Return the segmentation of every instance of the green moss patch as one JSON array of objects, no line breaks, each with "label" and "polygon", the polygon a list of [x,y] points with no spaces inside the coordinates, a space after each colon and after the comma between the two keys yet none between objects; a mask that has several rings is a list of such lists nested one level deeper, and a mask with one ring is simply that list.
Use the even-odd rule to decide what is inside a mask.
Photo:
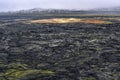
[{"label": "green moss patch", "polygon": [[7,70],[4,71],[0,73],[0,80],[5,80],[1,78],[5,78],[9,80],[13,80],[20,79],[24,78],[28,76],[35,76],[35,78],[38,74],[38,76],[41,75],[46,76],[50,76],[55,74],[56,73],[50,70],[45,70],[33,69],[29,69],[28,66],[29,65],[17,63],[11,63],[7,65],[5,64],[3,65],[7,67]]},{"label": "green moss patch", "polygon": [[1,77],[5,76],[9,78],[8,79],[12,80],[15,79],[19,79],[23,78],[27,76],[34,75],[43,75],[47,76],[54,75],[54,72],[50,70],[28,70],[20,71],[22,70],[9,69],[11,70],[7,70],[4,74],[0,74]]},{"label": "green moss patch", "polygon": [[82,79],[85,80],[95,80],[97,79],[92,76],[89,76],[89,77]]}]

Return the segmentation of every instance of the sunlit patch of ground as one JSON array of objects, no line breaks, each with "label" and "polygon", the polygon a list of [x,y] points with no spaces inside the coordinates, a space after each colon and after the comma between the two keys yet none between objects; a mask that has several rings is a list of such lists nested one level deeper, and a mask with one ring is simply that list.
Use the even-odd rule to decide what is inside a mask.
[{"label": "sunlit patch of ground", "polygon": [[71,18],[53,18],[51,19],[46,19],[34,20],[28,21],[31,23],[85,23],[88,24],[86,23],[97,24],[107,24],[112,22],[101,20],[89,19],[85,19]]}]

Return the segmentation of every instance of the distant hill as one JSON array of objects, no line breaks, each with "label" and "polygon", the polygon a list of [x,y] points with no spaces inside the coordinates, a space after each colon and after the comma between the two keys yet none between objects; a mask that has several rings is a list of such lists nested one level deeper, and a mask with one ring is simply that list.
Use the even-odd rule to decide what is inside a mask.
[{"label": "distant hill", "polygon": [[92,9],[92,11],[120,11],[120,7],[112,7],[108,8],[102,8]]},{"label": "distant hill", "polygon": [[12,14],[40,14],[53,13],[72,13],[81,12],[81,10],[75,10],[61,9],[48,9],[36,8],[32,8],[34,9],[22,10],[11,12],[2,12],[0,13],[1,15],[4,14],[2,15],[9,14],[9,15]]},{"label": "distant hill", "polygon": [[110,8],[100,8],[88,10],[76,10],[62,9],[48,9],[36,8],[25,10],[16,11],[12,12],[1,12],[0,15],[38,15],[53,14],[69,14],[67,13],[72,14],[120,14],[120,7],[112,7]]},{"label": "distant hill", "polygon": [[34,9],[22,10],[14,12],[16,13],[62,13],[63,12],[68,13],[66,12],[71,12],[73,10],[61,9],[48,9],[36,8],[32,8]]}]

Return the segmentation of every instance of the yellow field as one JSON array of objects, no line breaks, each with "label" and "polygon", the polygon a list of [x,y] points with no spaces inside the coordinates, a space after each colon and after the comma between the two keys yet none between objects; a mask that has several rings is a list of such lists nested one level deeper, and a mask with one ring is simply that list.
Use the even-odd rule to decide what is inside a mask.
[{"label": "yellow field", "polygon": [[88,24],[86,23],[97,24],[102,24],[111,23],[108,21],[103,20],[91,19],[85,19],[71,18],[54,18],[50,19],[46,19],[34,20],[32,20],[28,21],[31,23],[85,23]]}]

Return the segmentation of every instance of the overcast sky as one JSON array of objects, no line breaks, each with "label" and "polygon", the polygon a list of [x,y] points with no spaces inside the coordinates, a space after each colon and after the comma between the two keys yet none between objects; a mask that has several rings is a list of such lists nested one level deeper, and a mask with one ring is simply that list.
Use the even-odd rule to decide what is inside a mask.
[{"label": "overcast sky", "polygon": [[85,9],[98,8],[103,7],[101,8],[105,7],[109,7],[118,6],[120,5],[120,0],[0,0],[0,12],[3,11],[12,11],[24,9],[37,8],[48,8],[63,9]]}]

